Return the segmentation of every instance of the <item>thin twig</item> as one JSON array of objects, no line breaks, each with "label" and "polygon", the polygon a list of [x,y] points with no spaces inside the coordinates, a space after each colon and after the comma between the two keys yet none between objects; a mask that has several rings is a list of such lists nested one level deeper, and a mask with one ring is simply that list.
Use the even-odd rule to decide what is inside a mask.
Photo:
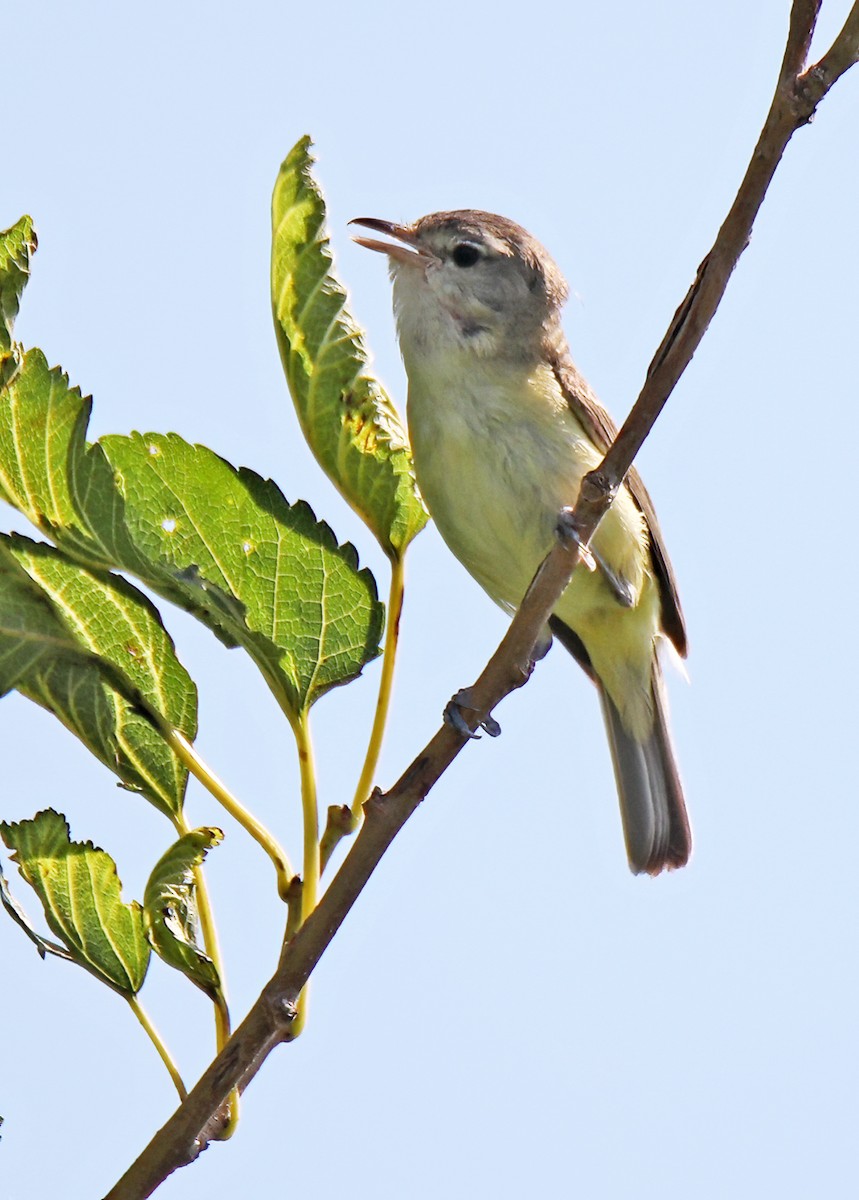
[{"label": "thin twig", "polygon": [[198,781],[250,835],[271,859],[276,871],[278,892],[283,901],[287,898],[294,875],[286,853],[268,829],[259,822],[238,800],[208,766],[185,736],[165,720],[157,726],[168,744],[183,764]]},{"label": "thin twig", "polygon": [[841,75],[859,60],[859,3],[854,3],[842,28],[829,51],[800,78],[800,88],[811,87],[807,100],[815,107]]},{"label": "thin twig", "polygon": [[326,826],[320,844],[320,870],[324,872],[335,849],[341,840],[355,832],[363,819],[363,806],[371,791],[383,743],[392,695],[394,674],[404,596],[404,557],[399,555],[391,560],[391,574],[384,648],[377,701],[372,728],[363,765],[351,807],[345,805],[329,807]]},{"label": "thin twig", "polygon": [[[818,66],[802,74],[821,0],[795,0],[791,14],[787,45],[770,109],[738,193],[711,249],[699,267],[695,279],[673,319],[651,363],[643,389],[593,480],[599,517],[605,510],[600,492],[612,498],[668,398],[701,341],[719,305],[737,261],[748,244],[753,224],[792,133],[812,119],[816,106],[848,66],[856,62],[859,45],[859,3],[855,4],[833,46]],[[593,536],[588,512],[578,514],[583,537]]]},{"label": "thin twig", "polygon": [[180,1074],[178,1068],[163,1039],[146,1011],[140,1003],[137,996],[127,996],[127,1000],[132,1011],[148,1036],[167,1070],[175,1086],[181,1101],[185,1099],[188,1093]]}]

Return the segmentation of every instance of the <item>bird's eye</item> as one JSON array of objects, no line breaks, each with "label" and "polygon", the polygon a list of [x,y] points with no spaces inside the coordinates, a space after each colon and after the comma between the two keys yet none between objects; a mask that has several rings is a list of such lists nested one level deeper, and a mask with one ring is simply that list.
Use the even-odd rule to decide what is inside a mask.
[{"label": "bird's eye", "polygon": [[481,255],[480,251],[476,245],[470,242],[460,242],[455,245],[452,252],[452,259],[455,265],[464,268],[472,266],[480,259]]}]

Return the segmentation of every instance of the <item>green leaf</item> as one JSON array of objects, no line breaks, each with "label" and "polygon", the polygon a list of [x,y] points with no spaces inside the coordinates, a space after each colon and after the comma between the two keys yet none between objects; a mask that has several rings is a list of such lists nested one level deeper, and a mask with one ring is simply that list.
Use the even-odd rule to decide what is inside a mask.
[{"label": "green leaf", "polygon": [[179,970],[214,1000],[219,991],[220,983],[215,965],[197,944],[197,918],[195,898],[195,871],[202,863],[209,849],[223,841],[223,832],[211,827],[192,830],[174,842],[153,869],[146,886],[144,897],[144,914],[149,941],[159,956],[170,965]]},{"label": "green leaf", "polygon": [[154,710],[192,741],[196,733],[196,687],[175,655],[174,646],[151,602],[120,576],[90,572],[51,547],[17,535],[0,535],[0,693],[14,688],[58,717],[129,789],[140,792],[169,817],[181,812],[188,772],[165,743],[147,714]]},{"label": "green leaf", "polygon": [[398,558],[427,521],[427,513],[417,492],[408,440],[392,402],[368,370],[368,358],[363,335],[346,308],[346,292],[333,273],[331,252],[325,226],[325,203],[313,176],[309,137],[299,141],[282,164],[273,193],[272,298],[276,334],[286,377],[306,440],[326,474],[369,527],[387,554]]},{"label": "green leaf", "polygon": [[228,645],[241,645],[251,654],[282,706],[293,718],[331,688],[354,678],[378,652],[384,614],[371,573],[359,567],[352,545],[338,545],[328,525],[317,521],[306,503],[288,504],[277,486],[246,469],[237,469],[206,448],[188,444],[176,435],[110,436],[88,447],[85,440],[90,405],[59,371],[49,369],[40,351],[29,351],[19,376],[0,398],[0,493],[71,556],[97,566],[114,566],[136,575],[155,591],[197,616]]},{"label": "green leaf", "polygon": [[110,566],[94,535],[85,525],[85,503],[79,509],[75,493],[86,488],[93,476],[98,477],[97,464],[92,462],[85,440],[91,405],[58,368],[50,369],[40,349],[27,351],[18,375],[0,396],[0,497],[24,514],[36,527],[70,553],[96,565]]},{"label": "green leaf", "polygon": [[5,874],[0,865],[0,902],[7,913],[36,947],[40,956],[44,960],[48,953],[72,961],[73,957],[65,947],[44,937],[37,931],[21,906],[12,894]]},{"label": "green leaf", "polygon": [[186,607],[204,607],[208,619],[250,652],[275,692],[294,714],[308,707],[325,691],[358,675],[366,662],[376,655],[384,617],[371,574],[358,568],[357,554],[351,545],[338,546],[330,527],[318,521],[305,502],[289,505],[275,484],[246,469],[238,470],[205,447],[190,445],[174,434],[103,438],[100,443],[121,484],[126,502],[125,523],[137,549],[158,571],[146,579],[156,589],[164,577],[184,598]]},{"label": "green leaf", "polygon": [[21,352],[12,337],[14,322],[19,310],[20,298],[29,277],[31,258],[36,249],[37,240],[31,217],[24,216],[14,225],[0,233],[0,387],[4,386],[17,370],[20,364]]},{"label": "green leaf", "polygon": [[138,903],[124,904],[121,899],[121,886],[114,861],[108,854],[90,843],[70,842],[68,823],[62,815],[48,808],[31,819],[12,824],[0,822],[0,835],[9,848],[22,876],[35,890],[43,906],[48,925],[67,947],[76,962],[123,995],[132,997],[140,990],[146,974],[150,953],[144,930],[142,909]]}]

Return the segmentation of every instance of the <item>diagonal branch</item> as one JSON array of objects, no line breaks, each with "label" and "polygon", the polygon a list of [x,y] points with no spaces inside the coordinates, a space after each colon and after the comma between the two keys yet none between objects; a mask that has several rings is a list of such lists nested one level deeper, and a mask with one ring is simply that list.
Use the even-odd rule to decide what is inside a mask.
[{"label": "diagonal branch", "polygon": [[[277,970],[223,1051],[215,1059],[186,1099],[108,1195],[107,1200],[145,1200],[172,1171],[194,1160],[215,1133],[221,1107],[233,1088],[244,1089],[276,1046],[291,1039],[299,993],[394,838],[468,740],[445,724],[387,793],[374,793],[365,805],[365,820],[353,846],[315,910],[285,947]],[[804,69],[821,0],[794,0],[785,53],[770,111],[734,203],[651,364],[643,390],[600,467],[584,480],[573,517],[582,540],[589,540],[674,387],[695,352],[723,296],[731,274],[750,237],[752,226],[785,148],[794,131],[810,121],[819,102],[836,81],[859,57],[859,0],[854,5],[831,49],[814,67]],[[535,647],[548,617],[568,582],[579,556],[577,546],[560,540],[542,565],[500,646],[468,695],[475,729],[504,697],[528,679]]]},{"label": "diagonal branch", "polygon": [[808,90],[807,100],[814,108],[843,73],[859,60],[859,4],[854,3],[842,28],[829,51],[799,79],[801,88]]},{"label": "diagonal branch", "polygon": [[644,387],[599,469],[591,474],[594,500],[581,515],[580,530],[590,537],[683,372],[689,364],[722,299],[730,277],[751,236],[753,224],[789,140],[797,129],[810,122],[819,103],[837,80],[859,57],[859,1],[853,5],[844,26],[821,62],[803,71],[821,0],[794,0],[785,52],[771,106],[739,190],[712,247],[700,265],[693,281],[650,365]]}]

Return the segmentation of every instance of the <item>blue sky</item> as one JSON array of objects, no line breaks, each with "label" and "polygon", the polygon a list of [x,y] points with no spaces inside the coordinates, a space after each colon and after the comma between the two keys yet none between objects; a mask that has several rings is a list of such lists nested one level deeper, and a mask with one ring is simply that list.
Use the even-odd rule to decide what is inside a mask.
[{"label": "blue sky", "polygon": [[[239,1133],[162,1187],[163,1200],[285,1193],[373,1200],[584,1195],[598,1199],[847,1196],[854,1190],[857,1047],[856,563],[855,506],[858,71],[843,80],[789,149],[720,312],[640,458],[676,569],[690,632],[689,684],[671,679],[673,722],[696,839],[689,868],[654,881],[627,874],[608,755],[593,689],[559,648],[497,712],[504,736],[469,746],[394,845],[315,974],[308,1032],[272,1057],[247,1094]],[[305,450],[280,373],[268,302],[269,200],[279,162],[303,132],[315,137],[339,269],[392,394],[405,397],[383,261],[350,243],[346,222],[358,214],[405,220],[445,207],[483,207],[520,220],[550,248],[572,285],[565,323],[575,359],[610,410],[622,418],[638,391],[651,355],[733,197],[764,116],[782,54],[788,2],[527,5],[448,3],[397,11],[374,0],[345,12],[247,0],[242,6],[12,3],[4,68],[8,143],[0,179],[0,226],[31,212],[41,241],[17,330],[95,399],[92,433],[172,429],[278,481],[289,499],[306,498],[388,586],[382,557]],[[40,961],[9,921],[0,923],[2,1052],[0,1198],[101,1196],[175,1106],[169,1080],[120,999],[65,963]],[[428,528],[412,549],[395,711],[378,781],[390,784],[433,733],[447,697],[477,677],[506,623]],[[154,810],[124,793],[47,714],[11,695],[0,710],[6,820],[51,804],[118,859],[126,896],[137,896],[170,831]],[[297,775],[288,732],[256,671],[182,614],[164,615],[201,693],[200,752],[298,854]],[[192,784],[190,819],[227,829],[209,869],[236,1018],[274,968],[282,920],[266,861]],[[376,667],[313,711],[323,805],[350,799],[375,693]],[[156,968],[142,994],[191,1080],[211,1057],[211,1019],[202,995]],[[849,6],[826,3],[819,50]]]}]

